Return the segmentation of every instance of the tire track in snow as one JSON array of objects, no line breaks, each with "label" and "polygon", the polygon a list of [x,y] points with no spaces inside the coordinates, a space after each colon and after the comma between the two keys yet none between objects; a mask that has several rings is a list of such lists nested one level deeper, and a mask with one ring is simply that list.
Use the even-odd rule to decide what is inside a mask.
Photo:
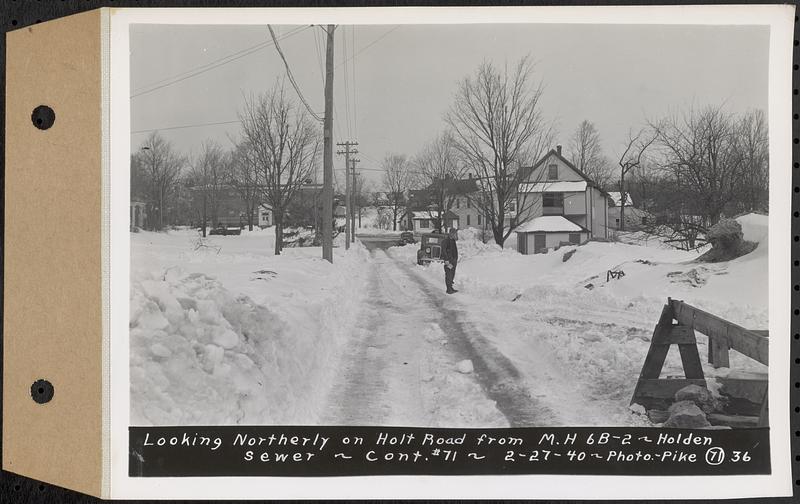
[{"label": "tire track in snow", "polygon": [[345,350],[342,362],[343,370],[332,384],[321,421],[330,424],[361,425],[404,425],[460,427],[504,427],[509,423],[494,401],[488,398],[475,375],[465,375],[455,371],[455,361],[464,353],[451,344],[452,339],[442,327],[441,312],[431,303],[429,294],[420,290],[410,275],[382,251],[374,251],[370,263],[369,290],[352,338]]},{"label": "tire track in snow", "polygon": [[477,378],[487,396],[495,402],[499,410],[507,419],[512,427],[537,426],[554,425],[556,414],[533,397],[524,382],[523,376],[513,363],[482,335],[461,321],[457,311],[447,306],[445,300],[447,295],[443,291],[435,292],[430,284],[418,275],[411,266],[399,261],[387,254],[415,283],[442,315],[438,322],[451,344],[462,354],[463,358],[472,360]]}]

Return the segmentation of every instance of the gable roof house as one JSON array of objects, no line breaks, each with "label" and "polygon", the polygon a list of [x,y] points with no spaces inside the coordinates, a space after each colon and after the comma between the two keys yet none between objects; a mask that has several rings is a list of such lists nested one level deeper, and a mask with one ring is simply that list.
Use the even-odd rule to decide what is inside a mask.
[{"label": "gable roof house", "polygon": [[440,218],[435,195],[443,187],[438,184],[444,184],[443,189],[449,202],[452,197],[452,203],[442,218],[442,225],[444,229],[452,227],[459,229],[470,227],[479,227],[485,222],[478,206],[474,204],[475,199],[479,197],[479,189],[475,179],[470,175],[465,179],[456,179],[449,176],[443,180],[438,179],[422,189],[409,191],[409,228],[415,231],[429,232],[437,227],[437,222]]},{"label": "gable roof house", "polygon": [[518,185],[517,205],[522,223],[516,230],[518,251],[524,254],[545,252],[564,243],[584,243],[591,239],[607,239],[609,235],[608,226],[608,212],[610,195],[576,167],[561,154],[561,145],[546,154],[532,167],[522,183]]},{"label": "gable roof house", "polygon": [[621,209],[622,199],[621,192],[609,192],[613,201],[608,210],[609,214],[608,223],[611,230],[638,230],[653,223],[655,219],[653,215],[635,205],[629,193],[625,194],[624,227],[621,223]]}]

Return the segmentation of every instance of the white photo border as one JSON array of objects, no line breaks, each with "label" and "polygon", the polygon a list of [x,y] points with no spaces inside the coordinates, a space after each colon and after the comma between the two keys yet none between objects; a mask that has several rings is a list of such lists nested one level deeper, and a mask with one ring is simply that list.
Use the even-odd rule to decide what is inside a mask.
[{"label": "white photo border", "polygon": [[[496,7],[254,8],[106,9],[110,19],[110,122],[110,196],[108,200],[110,248],[110,356],[110,395],[107,412],[110,422],[110,450],[103,460],[110,460],[110,497],[117,499],[223,499],[362,499],[373,498],[552,499],[739,498],[792,495],[789,368],[790,342],[791,162],[791,76],[794,5],[731,5],[681,6],[553,7]],[[731,25],[768,25],[770,29],[768,102],[770,167],[769,214],[769,328],[771,333],[769,366],[770,444],[772,474],[727,476],[586,476],[564,475],[287,477],[137,478],[128,476],[128,428],[130,424],[129,337],[130,237],[128,232],[130,188],[130,87],[129,26],[136,23],[153,24],[441,24],[562,23],[585,24]]]}]

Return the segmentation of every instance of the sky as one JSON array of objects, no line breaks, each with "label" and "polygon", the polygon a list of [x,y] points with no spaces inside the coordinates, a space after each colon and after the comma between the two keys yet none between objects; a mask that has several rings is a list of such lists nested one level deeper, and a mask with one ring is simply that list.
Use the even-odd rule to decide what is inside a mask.
[{"label": "sky", "polygon": [[[557,141],[567,150],[570,137],[582,120],[590,120],[597,126],[605,154],[612,159],[620,153],[629,131],[665,115],[710,104],[723,104],[730,113],[756,108],[767,111],[769,29],[761,26],[488,24],[481,25],[341,25],[335,31],[334,141],[358,141],[359,169],[374,186],[380,184],[380,162],[389,152],[412,156],[446,127],[443,117],[453,101],[457,85],[484,61],[511,66],[526,55],[534,62],[533,83],[543,83],[542,114],[557,127]],[[204,25],[131,25],[131,147],[135,152],[150,132],[157,129],[181,154],[196,154],[204,140],[212,140],[229,149],[239,137],[238,113],[247,95],[268,92],[287,73],[266,26]],[[301,93],[315,112],[323,116],[325,34],[320,26],[273,26]],[[337,177],[343,176],[344,157],[333,156]],[[298,97],[286,80],[287,96]]]}]

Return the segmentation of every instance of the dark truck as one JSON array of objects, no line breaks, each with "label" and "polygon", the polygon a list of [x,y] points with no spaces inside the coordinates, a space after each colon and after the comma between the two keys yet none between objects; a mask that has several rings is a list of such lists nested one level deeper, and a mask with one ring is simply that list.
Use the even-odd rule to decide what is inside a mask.
[{"label": "dark truck", "polygon": [[447,234],[431,233],[420,235],[420,248],[417,253],[417,263],[420,265],[425,265],[434,262],[442,261],[441,256],[441,246],[443,242],[447,237]]},{"label": "dark truck", "polygon": [[408,244],[413,244],[417,242],[414,237],[413,232],[409,231],[401,232],[397,245],[400,246],[404,246]]}]

